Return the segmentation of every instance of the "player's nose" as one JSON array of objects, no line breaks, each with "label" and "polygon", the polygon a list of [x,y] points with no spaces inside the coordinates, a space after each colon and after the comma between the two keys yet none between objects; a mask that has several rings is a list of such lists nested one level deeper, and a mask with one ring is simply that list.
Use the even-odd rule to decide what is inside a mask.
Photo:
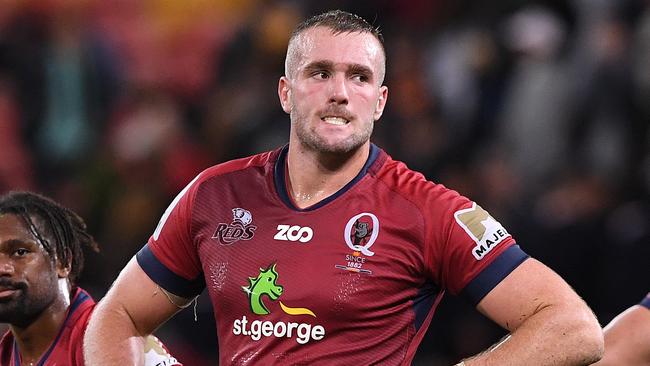
[{"label": "player's nose", "polygon": [[15,267],[13,262],[8,256],[4,254],[0,254],[0,276],[9,276],[14,274],[15,272]]},{"label": "player's nose", "polygon": [[331,103],[342,104],[347,104],[349,98],[347,81],[345,76],[336,74],[330,79],[329,88],[329,100]]}]

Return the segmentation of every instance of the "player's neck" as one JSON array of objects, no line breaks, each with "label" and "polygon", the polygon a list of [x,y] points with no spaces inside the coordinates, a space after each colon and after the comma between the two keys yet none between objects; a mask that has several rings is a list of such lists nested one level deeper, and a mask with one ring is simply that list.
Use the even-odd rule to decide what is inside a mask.
[{"label": "player's neck", "polygon": [[47,351],[57,335],[65,320],[70,302],[70,296],[69,291],[65,291],[65,293],[61,292],[52,303],[31,322],[25,326],[21,326],[12,324],[10,328],[18,345],[18,347],[22,360],[22,365],[30,365],[30,361],[35,365],[43,354]]},{"label": "player's neck", "polygon": [[352,180],[359,172],[367,161],[369,153],[369,143],[364,144],[358,149],[348,154],[323,154],[304,147],[298,143],[289,144],[289,149],[287,157],[287,189],[297,207],[304,208],[311,206],[330,196],[339,190]]}]

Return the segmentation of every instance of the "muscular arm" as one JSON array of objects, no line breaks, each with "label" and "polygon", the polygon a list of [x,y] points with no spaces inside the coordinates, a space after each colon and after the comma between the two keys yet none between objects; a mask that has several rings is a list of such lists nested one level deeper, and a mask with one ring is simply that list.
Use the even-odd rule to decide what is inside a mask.
[{"label": "muscular arm", "polygon": [[[146,274],[133,257],[120,274],[110,290],[97,306],[88,325],[84,339],[84,356],[86,364],[100,366],[107,365],[142,365],[144,361],[143,349],[144,349],[143,337],[150,334],[158,327],[178,311],[179,307],[173,304],[167,296]],[[187,303],[189,300],[176,297],[171,299],[177,304]]]},{"label": "muscular arm", "polygon": [[506,329],[511,332],[510,336],[497,346],[475,357],[465,360],[465,365],[588,365],[600,359],[603,351],[603,335],[597,320],[590,309],[568,285],[557,274],[541,263],[533,259],[528,259],[511,273],[478,304],[477,309]]},{"label": "muscular arm", "polygon": [[608,324],[604,329],[605,339],[605,354],[603,359],[594,365],[601,366],[627,365],[634,366],[650,366],[650,309],[637,305],[628,309],[619,315]]}]

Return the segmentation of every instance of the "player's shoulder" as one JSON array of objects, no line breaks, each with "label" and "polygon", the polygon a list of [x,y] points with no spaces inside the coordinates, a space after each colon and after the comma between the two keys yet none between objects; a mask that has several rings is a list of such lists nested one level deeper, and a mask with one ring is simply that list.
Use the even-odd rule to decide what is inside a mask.
[{"label": "player's shoulder", "polygon": [[267,166],[277,154],[277,150],[273,150],[241,158],[231,160],[211,166],[203,171],[200,175],[203,181],[212,177],[219,176],[252,168]]},{"label": "player's shoulder", "polygon": [[231,160],[211,166],[200,173],[195,178],[188,186],[194,186],[195,189],[204,184],[217,178],[224,178],[234,174],[248,170],[252,171],[257,169],[258,172],[268,171],[277,157],[279,149],[256,154],[246,157]]},{"label": "player's shoulder", "polygon": [[422,173],[412,170],[403,162],[388,156],[381,168],[376,171],[375,177],[388,187],[392,191],[419,206],[427,206],[429,209],[432,205],[437,207],[446,206],[452,206],[457,207],[469,204],[470,200],[454,190],[426,178]]},{"label": "player's shoulder", "polygon": [[[74,344],[82,341],[84,334],[92,313],[96,307],[96,303],[90,294],[85,290],[77,286],[74,291],[71,304],[68,310],[67,319],[64,324],[65,328],[61,331],[61,337],[65,338],[69,337],[71,343]],[[69,331],[69,336],[65,334]]]}]

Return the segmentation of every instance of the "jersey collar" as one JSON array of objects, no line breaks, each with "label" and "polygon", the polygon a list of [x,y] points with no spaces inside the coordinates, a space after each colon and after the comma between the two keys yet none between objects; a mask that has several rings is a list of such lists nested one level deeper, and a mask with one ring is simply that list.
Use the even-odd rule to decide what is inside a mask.
[{"label": "jersey collar", "polygon": [[[44,353],[36,364],[36,366],[43,366],[56,346],[67,324],[77,309],[81,307],[81,305],[88,302],[92,303],[93,301],[88,293],[80,288],[76,288],[76,292],[73,297],[73,300],[67,311],[67,314],[65,319],[59,330],[58,334],[46,352]],[[20,355],[18,346],[16,341],[14,338],[13,347],[13,357],[15,366],[21,366]]]},{"label": "jersey collar", "polygon": [[375,164],[380,164],[386,159],[380,159],[384,154],[382,149],[371,143],[368,159],[360,171],[354,178],[338,191],[326,198],[313,205],[303,209],[296,207],[291,199],[287,190],[287,186],[285,176],[286,159],[288,152],[288,144],[281,148],[274,167],[274,180],[276,191],[281,199],[287,207],[293,210],[303,212],[316,210],[334,200],[346,192],[362,179]]}]

